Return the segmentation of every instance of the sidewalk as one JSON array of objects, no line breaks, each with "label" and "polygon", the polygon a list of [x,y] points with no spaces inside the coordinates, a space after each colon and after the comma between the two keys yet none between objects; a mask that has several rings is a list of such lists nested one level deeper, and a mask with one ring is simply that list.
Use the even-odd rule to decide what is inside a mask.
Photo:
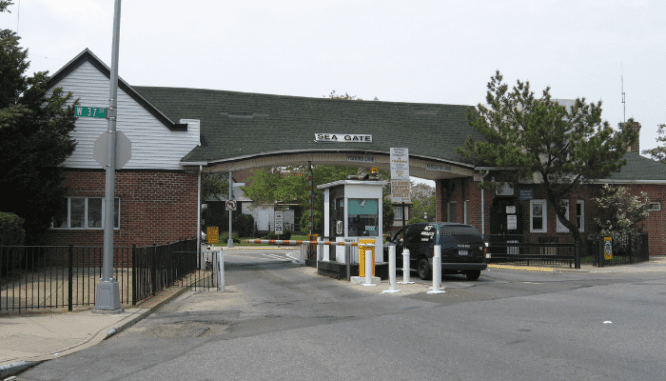
[{"label": "sidewalk", "polygon": [[531,266],[523,265],[501,264],[489,264],[488,269],[506,269],[524,271],[553,272],[562,272],[593,273],[624,273],[647,272],[666,272],[666,256],[663,257],[651,257],[650,261],[633,264],[601,267],[597,267],[590,264],[582,264],[580,269],[569,268],[567,265],[557,266]]},{"label": "sidewalk", "polygon": [[126,308],[121,314],[106,314],[94,313],[92,309],[72,312],[64,312],[43,310],[39,311],[33,311],[23,314],[0,314],[0,380],[24,370],[41,362],[53,359],[94,346],[111,336],[135,324],[162,306],[188,290],[189,288],[174,286],[159,293],[155,296],[148,299],[135,308]]},{"label": "sidewalk", "polygon": [[[128,308],[121,314],[97,314],[90,310],[75,312],[31,312],[19,315],[0,314],[0,380],[41,362],[53,359],[94,346],[111,336],[133,325],[167,303],[186,292],[188,288],[174,286],[143,302],[135,308]],[[648,262],[636,264],[600,268],[585,264],[578,270],[561,267],[501,265],[490,264],[488,269],[504,269],[526,271],[601,273],[666,272],[666,257],[664,258],[653,258]],[[403,295],[428,291],[428,285],[416,283],[409,285],[398,284],[396,288],[402,290],[399,295]],[[376,287],[365,287],[349,285],[365,292],[380,294],[388,288],[388,281],[383,281]],[[304,267],[304,270],[316,276],[316,269]]]}]

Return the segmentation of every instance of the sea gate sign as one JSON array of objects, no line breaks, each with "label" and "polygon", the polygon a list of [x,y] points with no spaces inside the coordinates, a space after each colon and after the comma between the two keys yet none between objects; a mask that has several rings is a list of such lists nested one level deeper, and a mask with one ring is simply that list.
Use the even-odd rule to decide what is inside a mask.
[{"label": "sea gate sign", "polygon": [[346,134],[324,133],[315,133],[315,142],[332,143],[372,143],[372,135],[362,134]]}]

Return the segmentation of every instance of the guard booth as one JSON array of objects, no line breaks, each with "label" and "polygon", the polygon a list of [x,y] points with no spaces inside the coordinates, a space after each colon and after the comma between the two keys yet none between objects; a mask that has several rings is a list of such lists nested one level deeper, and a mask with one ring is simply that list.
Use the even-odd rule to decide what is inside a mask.
[{"label": "guard booth", "polygon": [[[383,231],[382,227],[383,189],[388,183],[387,181],[367,180],[342,180],[317,186],[323,190],[324,208],[324,232],[320,240],[336,242],[354,242],[358,243],[360,239],[371,239],[380,246],[375,249],[375,265],[386,267],[383,256]],[[318,255],[318,273],[340,279],[347,278],[349,270],[353,276],[358,275],[359,252],[358,247],[348,246],[319,246]]]}]

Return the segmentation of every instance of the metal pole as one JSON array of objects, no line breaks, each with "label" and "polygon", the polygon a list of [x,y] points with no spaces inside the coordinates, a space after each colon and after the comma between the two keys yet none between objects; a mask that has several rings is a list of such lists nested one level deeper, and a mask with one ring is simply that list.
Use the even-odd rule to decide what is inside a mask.
[{"label": "metal pole", "polygon": [[112,276],[113,268],[113,249],[115,181],[116,139],[117,104],[118,82],[118,66],[121,0],[115,0],[112,51],[112,63],[110,75],[107,151],[106,182],[105,197],[103,273],[98,286],[95,308],[96,312],[109,312],[114,313],[121,312],[119,286],[117,280]]},{"label": "metal pole", "polygon": [[[232,210],[229,210],[229,235],[227,244],[229,248],[233,248],[234,246],[232,235]],[[231,200],[233,199],[232,180],[232,173],[233,172],[229,171],[229,181],[228,179],[229,187],[229,195],[228,199]]]},{"label": "metal pole", "polygon": [[446,291],[440,290],[441,280],[441,245],[434,245],[433,268],[433,285],[431,290],[426,293],[431,294],[435,294],[444,293]]},{"label": "metal pole", "polygon": [[369,246],[365,246],[365,282],[362,286],[376,286],[376,284],[373,284],[373,277],[372,254],[372,250],[371,246],[367,245]]},{"label": "metal pole", "polygon": [[389,289],[381,292],[384,293],[397,293],[402,290],[396,290],[396,251],[396,247],[392,244],[389,248]]},{"label": "metal pole", "polygon": [[222,248],[220,246],[220,250],[218,252],[218,290],[221,291],[225,291],[225,284],[224,263],[224,256]]},{"label": "metal pole", "polygon": [[197,209],[197,248],[198,265],[199,270],[204,268],[203,261],[201,246],[201,205],[202,201],[201,196],[202,174],[202,167],[200,164],[198,178]]},{"label": "metal pole", "polygon": [[403,281],[397,283],[404,284],[413,284],[415,283],[410,281],[410,253],[409,249],[404,248],[402,253],[403,257]]}]

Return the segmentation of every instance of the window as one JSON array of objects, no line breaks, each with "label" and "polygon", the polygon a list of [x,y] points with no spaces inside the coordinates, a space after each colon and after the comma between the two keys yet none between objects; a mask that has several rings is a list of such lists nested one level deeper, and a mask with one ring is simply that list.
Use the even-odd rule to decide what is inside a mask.
[{"label": "window", "polygon": [[[66,229],[104,229],[103,221],[105,200],[100,197],[70,197],[63,200],[60,212],[53,220],[52,227]],[[119,229],[120,211],[120,198],[114,198],[114,228]]]},{"label": "window", "polygon": [[[556,231],[560,233],[564,233],[569,232],[569,229],[565,227],[565,226],[556,215],[557,222],[556,227]],[[565,216],[568,221],[569,219],[569,212],[570,204],[569,200],[560,200],[560,204],[565,207]]]},{"label": "window", "polygon": [[449,202],[448,205],[448,222],[452,222],[455,223],[456,221],[457,215],[456,206],[456,202]]},{"label": "window", "polygon": [[395,206],[393,207],[394,211],[394,220],[397,220],[402,221],[403,217],[403,210],[402,206]]},{"label": "window", "polygon": [[578,200],[576,203],[576,225],[580,232],[584,232],[584,200]]},{"label": "window", "polygon": [[537,233],[547,233],[547,225],[546,200],[530,200],[530,232]]},{"label": "window", "polygon": [[661,211],[661,203],[659,202],[650,202],[648,205],[648,211],[652,212],[653,211]]}]

